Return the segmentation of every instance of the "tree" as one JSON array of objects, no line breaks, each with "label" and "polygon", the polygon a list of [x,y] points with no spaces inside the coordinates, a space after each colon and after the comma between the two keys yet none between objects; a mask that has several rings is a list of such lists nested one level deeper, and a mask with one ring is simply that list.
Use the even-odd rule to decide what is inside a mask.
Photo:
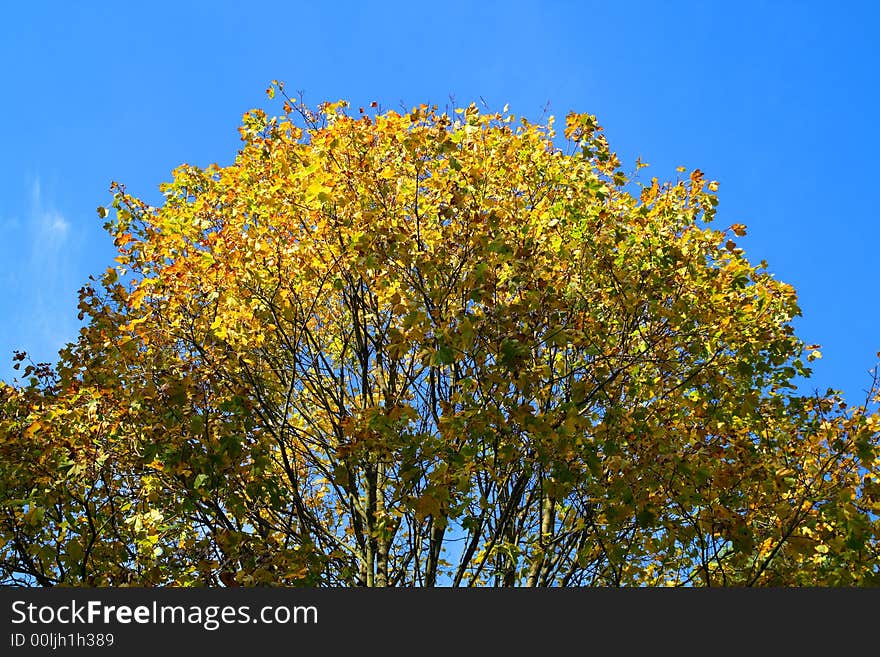
[{"label": "tree", "polygon": [[244,116],[241,151],[231,166],[180,166],[163,189],[163,206],[153,208],[114,184],[114,216],[105,223],[119,249],[118,263],[80,290],[81,333],[51,367],[16,354],[27,381],[0,387],[0,575],[4,584],[138,585],[858,585],[878,583],[878,415],[870,403],[850,408],[836,395],[803,397],[792,383],[819,354],[796,336],[790,323],[799,313],[794,289],[748,261],[734,240],[745,228],[712,229],[718,187],[698,170],[667,184],[624,174],[593,115],[571,113],[559,147],[551,119],[544,125],[467,107],[447,114],[423,105],[409,112],[349,111],[342,101],[311,110],[276,87],[286,100],[279,118],[255,109]]}]

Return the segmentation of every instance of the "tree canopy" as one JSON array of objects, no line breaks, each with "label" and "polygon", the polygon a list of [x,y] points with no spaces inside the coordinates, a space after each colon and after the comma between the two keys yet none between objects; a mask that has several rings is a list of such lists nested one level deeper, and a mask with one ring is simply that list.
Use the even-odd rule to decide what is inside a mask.
[{"label": "tree canopy", "polygon": [[285,106],[276,118],[256,109],[243,117],[241,149],[231,166],[180,166],[155,208],[114,185],[112,209],[98,208],[118,249],[117,263],[80,290],[81,333],[50,366],[16,354],[24,379],[0,387],[0,583],[31,585],[567,586],[862,585],[880,583],[880,498],[878,386],[863,405],[849,406],[838,394],[804,395],[794,386],[820,352],[797,337],[791,323],[800,314],[794,289],[748,259],[736,243],[745,226],[713,227],[719,185],[696,169],[666,183],[625,172],[593,115],[570,113],[559,136],[551,118],[542,124],[470,106],[445,112],[426,105],[399,112],[329,103],[313,110],[274,85]]}]

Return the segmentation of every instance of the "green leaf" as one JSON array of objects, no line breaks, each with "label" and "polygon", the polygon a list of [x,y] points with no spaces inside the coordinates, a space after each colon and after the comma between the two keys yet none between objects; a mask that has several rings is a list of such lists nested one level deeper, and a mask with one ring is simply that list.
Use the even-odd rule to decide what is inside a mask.
[{"label": "green leaf", "polygon": [[440,345],[434,352],[432,363],[434,365],[451,365],[455,360],[455,351],[449,345]]}]

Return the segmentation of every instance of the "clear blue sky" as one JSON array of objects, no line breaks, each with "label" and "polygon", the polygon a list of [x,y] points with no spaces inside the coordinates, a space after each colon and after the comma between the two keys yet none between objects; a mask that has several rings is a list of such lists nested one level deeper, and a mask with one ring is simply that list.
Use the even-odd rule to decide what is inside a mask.
[{"label": "clear blue sky", "polygon": [[40,360],[53,360],[59,347],[77,336],[76,289],[113,262],[114,252],[94,209],[109,202],[108,185],[115,179],[154,205],[160,201],[157,187],[180,162],[229,164],[237,151],[240,114],[254,106],[279,111],[263,94],[273,77],[304,91],[310,103],[344,98],[361,105],[375,100],[388,108],[425,102],[445,105],[451,93],[461,105],[483,98],[495,110],[508,103],[513,113],[537,119],[547,103],[560,120],[570,110],[593,112],[605,126],[612,146],[630,166],[637,156],[652,164],[646,173],[671,179],[677,166],[698,167],[720,183],[718,224],[745,223],[750,234],[739,242],[754,262],[766,259],[772,272],[798,289],[804,316],[796,325],[803,339],[823,344],[824,360],[815,363],[811,387],[843,389],[851,401],[860,401],[880,345],[880,304],[877,297],[880,232],[875,160],[880,149],[877,120],[880,4],[869,2],[627,2],[308,2],[65,2],[5,2],[0,29],[0,121],[4,139],[0,171],[0,379],[12,379],[11,350],[24,347]]}]

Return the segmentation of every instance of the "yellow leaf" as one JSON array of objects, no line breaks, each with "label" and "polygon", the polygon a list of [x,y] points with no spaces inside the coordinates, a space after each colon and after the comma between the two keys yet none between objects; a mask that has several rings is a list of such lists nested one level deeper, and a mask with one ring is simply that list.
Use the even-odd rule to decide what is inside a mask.
[{"label": "yellow leaf", "polygon": [[35,421],[27,427],[23,433],[23,436],[28,439],[33,437],[42,427],[42,425],[39,421]]},{"label": "yellow leaf", "polygon": [[129,298],[129,307],[134,310],[139,309],[142,305],[144,298],[146,294],[146,289],[142,287],[137,287],[131,294]]}]

